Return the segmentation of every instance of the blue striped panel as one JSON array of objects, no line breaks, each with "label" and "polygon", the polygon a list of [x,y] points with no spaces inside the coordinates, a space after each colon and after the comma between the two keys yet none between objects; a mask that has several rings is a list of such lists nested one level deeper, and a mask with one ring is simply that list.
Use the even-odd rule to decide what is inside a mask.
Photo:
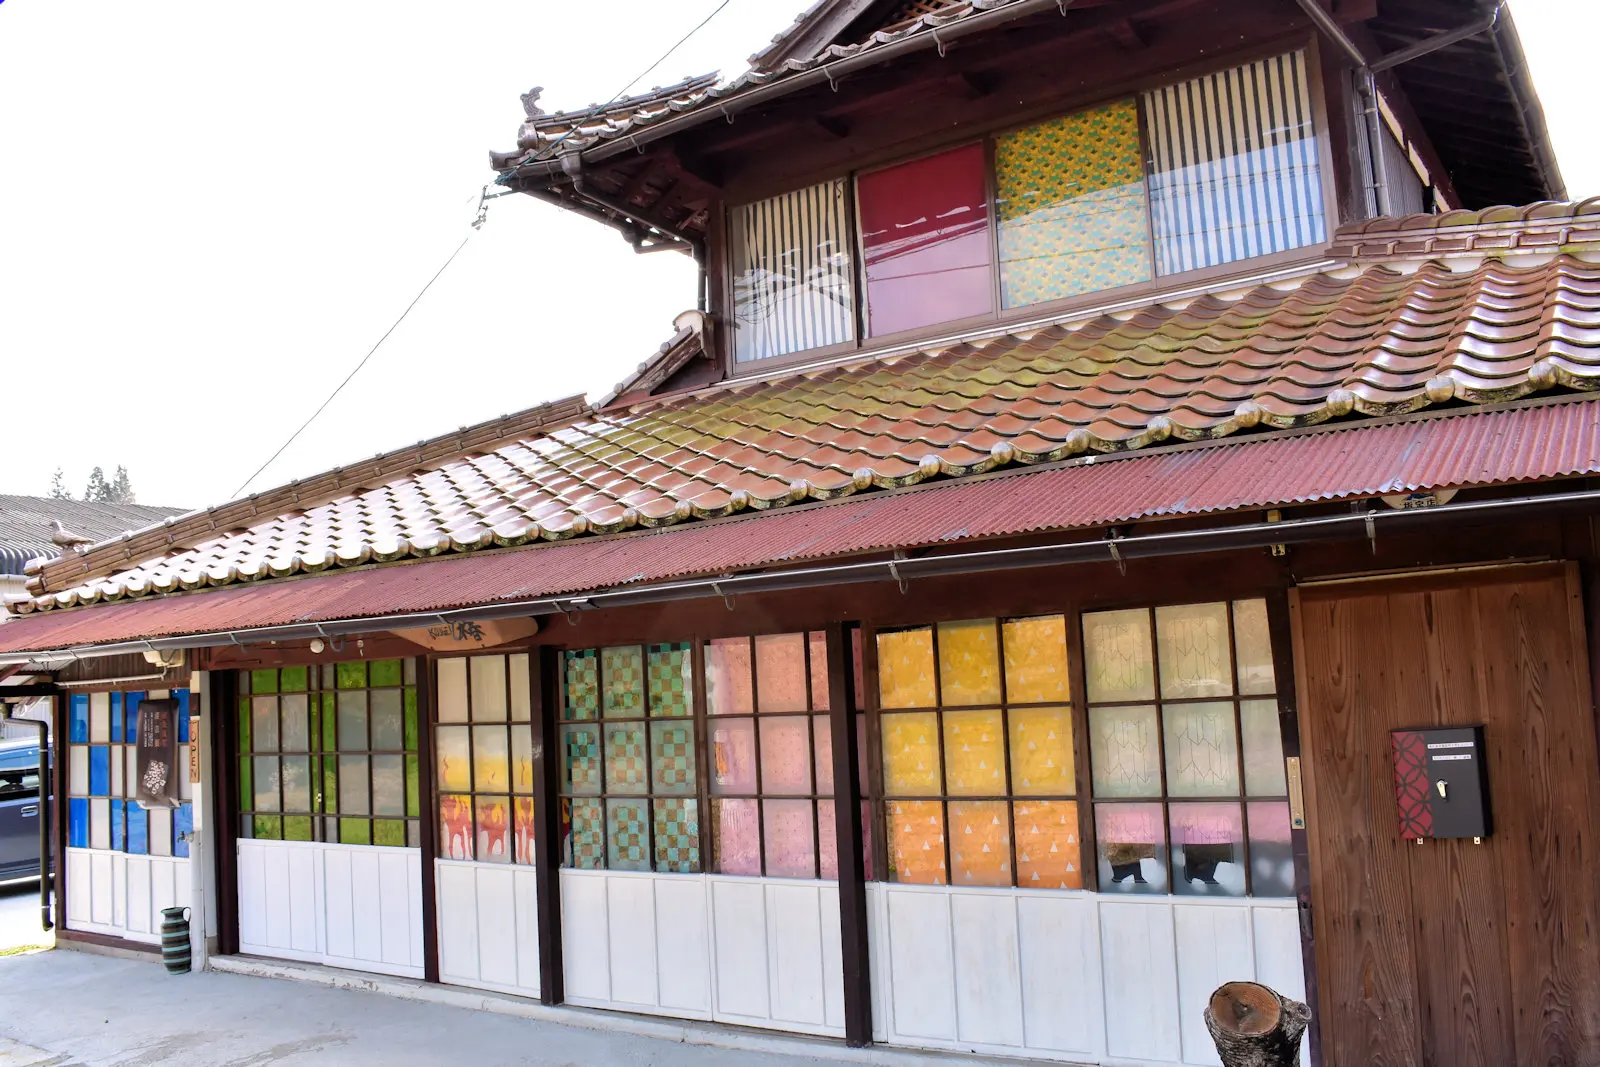
[{"label": "blue striped panel", "polygon": [[131,854],[148,854],[148,813],[133,802],[126,804],[127,838],[127,852]]},{"label": "blue striped panel", "polygon": [[172,855],[180,857],[188,857],[190,852],[189,842],[182,836],[193,830],[193,807],[191,803],[184,803],[174,810],[173,823],[174,838]]},{"label": "blue striped panel", "polygon": [[112,751],[109,746],[97,745],[89,748],[89,792],[91,796],[104,797],[110,794],[110,762]]},{"label": "blue striped panel", "polygon": [[731,213],[734,272],[734,330],[736,362],[743,363],[853,340],[855,335],[854,283],[844,181],[835,180],[733,209]]},{"label": "blue striped panel", "polygon": [[89,828],[88,800],[83,798],[71,798],[68,803],[69,847],[88,848]]},{"label": "blue striped panel", "polygon": [[178,705],[178,739],[180,743],[188,743],[190,739],[189,730],[189,719],[191,714],[190,689],[178,689],[173,691],[173,696]]},{"label": "blue striped panel", "polygon": [[126,725],[125,738],[127,743],[131,744],[137,741],[137,728],[139,706],[145,698],[146,694],[142,693],[126,693],[125,705],[126,709],[125,716]]},{"label": "blue striped panel", "polygon": [[73,743],[84,744],[88,742],[88,721],[89,699],[88,694],[74,694],[69,699],[69,740]]},{"label": "blue striped panel", "polygon": [[115,851],[123,851],[125,842],[125,800],[113,798],[110,803],[111,837],[111,848]]},{"label": "blue striped panel", "polygon": [[111,693],[110,698],[110,742],[117,743],[123,741],[123,693]]}]

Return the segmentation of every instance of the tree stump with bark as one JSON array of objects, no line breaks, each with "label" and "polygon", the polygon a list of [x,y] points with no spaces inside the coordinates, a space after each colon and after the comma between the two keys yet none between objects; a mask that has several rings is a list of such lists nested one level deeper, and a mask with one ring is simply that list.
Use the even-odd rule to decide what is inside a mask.
[{"label": "tree stump with bark", "polygon": [[1298,1067],[1301,1039],[1312,1015],[1307,1004],[1285,998],[1270,988],[1253,982],[1231,982],[1220,986],[1211,997],[1203,1016],[1225,1067]]}]

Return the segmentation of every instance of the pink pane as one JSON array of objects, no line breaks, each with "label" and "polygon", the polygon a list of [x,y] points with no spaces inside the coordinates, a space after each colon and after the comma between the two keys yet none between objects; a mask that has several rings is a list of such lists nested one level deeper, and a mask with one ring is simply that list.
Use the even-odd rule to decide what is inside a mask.
[{"label": "pink pane", "polygon": [[838,875],[838,866],[836,810],[833,800],[819,800],[817,804],[817,827],[819,850],[820,878],[837,881]]},{"label": "pink pane", "polygon": [[749,638],[740,637],[717,639],[708,642],[705,651],[708,712],[713,715],[748,714],[755,710],[751,673],[752,660]]},{"label": "pink pane", "polygon": [[822,632],[811,632],[808,637],[809,647],[812,705],[813,710],[827,710],[829,706],[829,685],[827,665],[826,635]]},{"label": "pink pane", "polygon": [[520,864],[531,865],[535,864],[534,851],[534,839],[535,831],[533,798],[513,797],[515,832],[515,863]]},{"label": "pink pane", "polygon": [[757,793],[754,720],[748,718],[732,718],[718,721],[711,725],[712,792],[719,794],[752,794]]},{"label": "pink pane", "polygon": [[813,806],[810,800],[769,800],[763,802],[764,830],[766,849],[766,874],[773,877],[816,878],[816,851],[813,836]]},{"label": "pink pane", "polygon": [[763,719],[760,725],[761,765],[761,791],[764,795],[811,794],[811,751],[809,733],[809,716],[785,716]]},{"label": "pink pane", "polygon": [[807,710],[807,688],[806,645],[803,633],[761,635],[755,638],[757,689],[757,706],[761,712],[790,712]]},{"label": "pink pane", "polygon": [[711,802],[714,839],[715,868],[719,873],[741,875],[759,875],[761,870],[758,822],[758,802],[754,800],[738,800],[716,799]]},{"label": "pink pane", "polygon": [[869,333],[874,336],[987,313],[993,309],[984,147],[981,142],[861,176],[858,182],[858,203],[866,270]]},{"label": "pink pane", "polygon": [[831,724],[828,716],[818,715],[813,718],[813,744],[815,752],[816,793],[820,795],[831,795],[834,790],[832,741],[831,740]]}]

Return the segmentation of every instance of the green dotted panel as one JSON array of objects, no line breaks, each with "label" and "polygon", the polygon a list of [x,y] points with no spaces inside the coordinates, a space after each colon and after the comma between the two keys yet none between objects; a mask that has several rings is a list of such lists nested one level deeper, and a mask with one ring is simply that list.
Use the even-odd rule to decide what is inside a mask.
[{"label": "green dotted panel", "polygon": [[648,764],[645,748],[645,730],[643,724],[621,724],[607,727],[605,739],[606,792],[640,794],[647,792]]},{"label": "green dotted panel", "polygon": [[646,871],[650,869],[650,858],[648,850],[648,833],[647,800],[607,800],[607,859],[609,868],[615,870]]},{"label": "green dotted panel", "polygon": [[696,781],[695,739],[691,723],[652,723],[651,728],[651,754],[653,789],[655,793],[690,794],[695,793]]},{"label": "green dotted panel", "polygon": [[599,793],[602,787],[599,728],[595,726],[563,726],[561,730],[563,759],[562,768],[562,792],[573,793]]},{"label": "green dotted panel", "polygon": [[602,801],[595,799],[575,799],[562,802],[568,806],[570,842],[569,866],[581,869],[604,869],[606,865],[605,844],[606,836]]},{"label": "green dotted panel", "polygon": [[691,651],[688,643],[650,645],[647,652],[647,676],[650,713],[653,717],[688,717],[692,711]]},{"label": "green dotted panel", "polygon": [[643,651],[640,646],[624,646],[603,649],[601,655],[603,714],[608,717],[644,717],[644,674]]},{"label": "green dotted panel", "polygon": [[673,798],[654,800],[654,857],[656,870],[675,873],[698,873],[701,869],[698,821],[698,803],[695,799]]}]

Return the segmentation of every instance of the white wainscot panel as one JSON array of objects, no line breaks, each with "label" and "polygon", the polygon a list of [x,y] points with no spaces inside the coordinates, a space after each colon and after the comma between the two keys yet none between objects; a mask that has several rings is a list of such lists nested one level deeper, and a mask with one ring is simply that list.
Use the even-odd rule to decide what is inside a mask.
[{"label": "white wainscot panel", "polygon": [[162,908],[192,906],[188,858],[136,855],[106,850],[70,848],[66,857],[67,895],[66,928],[148,943],[159,943]]},{"label": "white wainscot panel", "polygon": [[424,975],[420,849],[305,842],[239,840],[237,870],[241,953],[310,961],[346,968],[415,977]]},{"label": "white wainscot panel", "polygon": [[564,870],[562,874],[563,952],[567,1000],[577,1004],[836,1036],[843,1034],[843,991],[837,893],[832,883],[734,877]]},{"label": "white wainscot panel", "polygon": [[1291,901],[1187,902],[1168,897],[1133,899],[1077,892],[908,886],[874,883],[868,886],[876,1038],[887,1043],[1093,1063],[1217,1064],[1201,1013],[1214,987],[1229,980],[1260,980],[1296,998],[1303,990],[1297,918]]},{"label": "white wainscot panel", "polygon": [[536,878],[532,867],[480,862],[436,860],[436,880],[440,977],[442,982],[536,997],[540,994],[539,979]]}]

